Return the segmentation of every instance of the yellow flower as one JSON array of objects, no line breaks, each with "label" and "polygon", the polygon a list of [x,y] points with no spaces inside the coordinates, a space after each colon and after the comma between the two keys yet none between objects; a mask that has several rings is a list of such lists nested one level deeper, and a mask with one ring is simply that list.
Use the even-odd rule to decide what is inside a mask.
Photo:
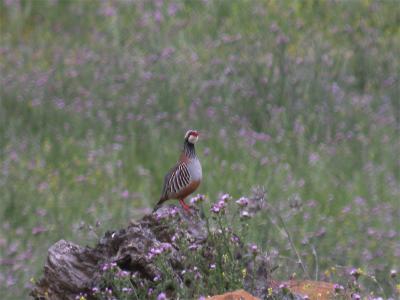
[{"label": "yellow flower", "polygon": [[360,275],[365,275],[365,272],[360,268],[359,268],[355,271]]},{"label": "yellow flower", "polygon": [[245,267],[242,271],[242,275],[244,279],[247,275],[247,271]]},{"label": "yellow flower", "polygon": [[272,296],[273,290],[270,286],[268,289],[268,296]]}]

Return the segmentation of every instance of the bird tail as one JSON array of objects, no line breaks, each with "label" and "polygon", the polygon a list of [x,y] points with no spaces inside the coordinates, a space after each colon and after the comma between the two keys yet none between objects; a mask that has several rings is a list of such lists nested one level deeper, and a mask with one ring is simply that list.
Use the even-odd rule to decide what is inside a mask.
[{"label": "bird tail", "polygon": [[162,197],[158,202],[153,209],[152,213],[153,213],[158,210],[158,209],[164,201],[164,200]]},{"label": "bird tail", "polygon": [[152,213],[156,212],[160,206],[160,204],[156,204],[156,205],[153,209]]}]

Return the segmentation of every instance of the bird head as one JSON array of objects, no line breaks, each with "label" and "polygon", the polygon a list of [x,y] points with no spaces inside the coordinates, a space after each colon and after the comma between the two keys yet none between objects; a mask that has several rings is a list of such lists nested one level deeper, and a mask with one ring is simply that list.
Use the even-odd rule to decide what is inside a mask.
[{"label": "bird head", "polygon": [[185,135],[185,140],[192,144],[195,144],[197,142],[199,134],[198,131],[194,130],[188,130]]}]

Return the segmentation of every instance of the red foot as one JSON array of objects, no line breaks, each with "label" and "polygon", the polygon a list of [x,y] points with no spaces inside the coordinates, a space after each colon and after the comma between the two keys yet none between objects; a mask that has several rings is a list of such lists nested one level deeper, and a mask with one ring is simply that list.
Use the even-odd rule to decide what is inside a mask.
[{"label": "red foot", "polygon": [[190,214],[191,214],[190,208],[191,207],[187,205],[184,201],[184,199],[180,199],[179,201],[184,210]]}]

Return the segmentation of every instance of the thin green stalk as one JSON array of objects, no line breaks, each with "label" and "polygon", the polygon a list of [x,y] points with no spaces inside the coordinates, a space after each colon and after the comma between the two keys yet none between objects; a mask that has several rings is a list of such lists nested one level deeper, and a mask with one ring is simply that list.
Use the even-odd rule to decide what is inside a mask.
[{"label": "thin green stalk", "polygon": [[305,275],[310,279],[310,276],[302,259],[296,247],[295,246],[290,233],[289,232],[283,219],[279,213],[277,213],[278,219],[280,220],[282,227],[284,230],[286,234],[292,249],[295,253],[297,257],[299,263]]},{"label": "thin green stalk", "polygon": [[256,255],[253,255],[253,265],[252,278],[251,291],[253,292],[255,287],[255,283],[256,269]]},{"label": "thin green stalk", "polygon": [[312,252],[315,262],[316,266],[315,267],[315,280],[318,280],[319,276],[319,263],[317,253],[315,248],[313,244],[310,245]]}]

